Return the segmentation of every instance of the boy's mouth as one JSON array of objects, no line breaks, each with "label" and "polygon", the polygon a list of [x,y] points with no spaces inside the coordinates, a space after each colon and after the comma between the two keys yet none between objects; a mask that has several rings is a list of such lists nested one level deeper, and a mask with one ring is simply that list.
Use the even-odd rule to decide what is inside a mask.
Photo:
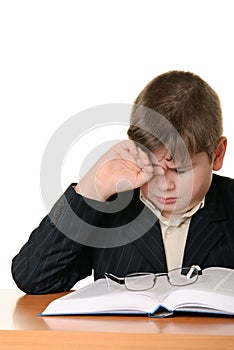
[{"label": "boy's mouth", "polygon": [[164,197],[156,196],[158,202],[159,202],[163,204],[172,204],[176,202],[177,198],[175,197]]}]

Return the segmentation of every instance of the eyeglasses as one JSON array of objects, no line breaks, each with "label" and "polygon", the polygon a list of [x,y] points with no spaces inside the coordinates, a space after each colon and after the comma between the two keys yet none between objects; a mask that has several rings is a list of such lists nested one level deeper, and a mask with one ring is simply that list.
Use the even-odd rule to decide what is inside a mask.
[{"label": "eyeglasses", "polygon": [[110,280],[111,280],[117,283],[125,286],[127,290],[132,291],[141,291],[148,290],[154,287],[156,283],[158,277],[162,276],[166,276],[169,283],[173,286],[184,286],[195,283],[198,279],[199,275],[202,274],[201,268],[197,265],[193,265],[190,267],[185,267],[173,269],[166,273],[162,273],[156,274],[152,273],[138,272],[129,274],[124,277],[118,277],[110,273],[105,273],[105,277],[107,282],[107,286],[110,287]]}]

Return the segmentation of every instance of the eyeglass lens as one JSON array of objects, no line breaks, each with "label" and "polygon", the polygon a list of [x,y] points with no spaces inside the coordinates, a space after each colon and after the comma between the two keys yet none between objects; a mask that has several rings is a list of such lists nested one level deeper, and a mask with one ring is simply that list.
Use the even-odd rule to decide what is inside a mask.
[{"label": "eyeglass lens", "polygon": [[168,279],[170,283],[171,284],[177,286],[182,286],[194,283],[197,280],[198,276],[198,271],[196,268],[192,267],[177,269],[172,270],[168,272]]},{"label": "eyeglass lens", "polygon": [[138,273],[134,274],[131,274],[125,277],[125,285],[127,289],[132,290],[138,290],[136,291],[146,290],[152,288],[155,284],[156,277],[154,274],[150,273],[149,274],[145,273]]},{"label": "eyeglass lens", "polygon": [[[128,290],[138,291],[150,289],[154,286],[156,282],[157,274],[149,273],[133,273],[125,277],[125,285]],[[198,270],[194,267],[179,268],[169,271],[167,275],[168,276],[168,280],[171,285],[178,286],[183,286],[191,284],[195,282],[198,278]]]}]

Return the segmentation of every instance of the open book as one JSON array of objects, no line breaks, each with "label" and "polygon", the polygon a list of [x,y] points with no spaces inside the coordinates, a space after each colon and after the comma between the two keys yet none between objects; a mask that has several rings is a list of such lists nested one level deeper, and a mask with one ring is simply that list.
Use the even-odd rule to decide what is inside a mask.
[{"label": "open book", "polygon": [[105,279],[100,279],[86,286],[67,295],[52,301],[40,315],[41,316],[63,315],[118,314],[144,314],[153,317],[162,317],[171,314],[175,311],[198,312],[215,313],[229,315],[234,315],[234,270],[224,268],[213,267],[203,270],[196,283],[181,287],[175,287],[170,285],[165,276],[159,277],[155,286],[150,290],[138,292],[134,291],[128,291],[124,285],[120,285],[114,282],[108,287]]}]

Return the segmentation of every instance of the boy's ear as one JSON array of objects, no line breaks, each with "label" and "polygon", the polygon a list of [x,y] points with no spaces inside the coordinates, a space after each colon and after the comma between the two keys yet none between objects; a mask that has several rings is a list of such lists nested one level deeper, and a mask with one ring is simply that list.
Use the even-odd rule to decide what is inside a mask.
[{"label": "boy's ear", "polygon": [[221,137],[219,141],[218,145],[214,153],[213,164],[213,170],[216,171],[220,170],[222,167],[225,154],[227,145],[227,141],[226,137]]}]

